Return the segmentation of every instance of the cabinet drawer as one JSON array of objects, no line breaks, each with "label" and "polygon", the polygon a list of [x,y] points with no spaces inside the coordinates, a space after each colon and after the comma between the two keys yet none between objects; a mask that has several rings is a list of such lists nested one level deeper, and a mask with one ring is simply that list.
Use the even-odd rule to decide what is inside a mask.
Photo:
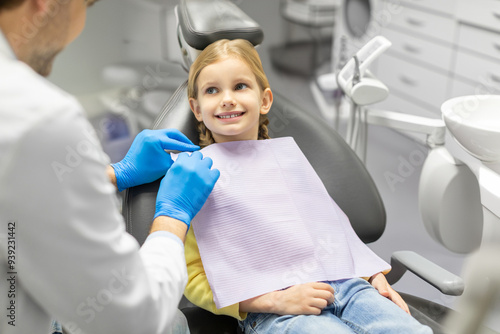
[{"label": "cabinet drawer", "polygon": [[490,95],[488,94],[500,95],[500,85],[494,86],[490,86],[483,84],[478,83],[476,84],[467,83],[458,79],[454,79],[452,82],[452,86],[450,98],[469,95]]},{"label": "cabinet drawer", "polygon": [[438,105],[432,108],[425,108],[404,98],[399,96],[395,93],[391,93],[387,99],[373,106],[374,109],[379,109],[399,112],[401,113],[424,117],[435,118],[440,118],[440,109]]},{"label": "cabinet drawer", "polygon": [[386,28],[382,30],[382,35],[388,38],[393,43],[392,47],[387,52],[395,52],[405,57],[418,61],[420,61],[447,71],[451,71],[452,48],[448,46],[444,46],[440,44],[420,38],[411,36],[403,33]]},{"label": "cabinet drawer", "polygon": [[431,38],[435,38],[450,44],[453,42],[455,26],[455,21],[451,18],[433,14],[413,9],[413,8],[402,6],[400,13],[393,15],[389,27],[395,30],[399,28],[403,28],[408,30],[412,33],[419,34]]},{"label": "cabinet drawer", "polygon": [[456,4],[456,0],[402,0],[401,2],[404,4],[408,4],[417,6],[425,8],[430,10],[437,11],[441,13],[453,16]]},{"label": "cabinet drawer", "polygon": [[458,1],[457,10],[457,17],[459,21],[486,28],[495,30],[496,31],[500,31],[500,1],[496,0],[462,0]]},{"label": "cabinet drawer", "polygon": [[467,52],[459,50],[457,53],[457,58],[454,71],[457,75],[469,80],[479,83],[485,84],[489,86],[500,86],[500,62],[492,61],[483,57],[470,54]]},{"label": "cabinet drawer", "polygon": [[[488,31],[465,25],[461,24],[459,28],[459,40],[458,44],[460,48],[465,48],[500,60],[500,34],[494,32]],[[500,26],[500,20],[499,23]]]},{"label": "cabinet drawer", "polygon": [[447,98],[448,79],[447,76],[435,72],[421,66],[418,66],[387,54],[382,55],[378,65],[377,74],[378,78],[388,86],[392,90],[398,91],[415,99],[419,100],[428,105],[439,107]]}]

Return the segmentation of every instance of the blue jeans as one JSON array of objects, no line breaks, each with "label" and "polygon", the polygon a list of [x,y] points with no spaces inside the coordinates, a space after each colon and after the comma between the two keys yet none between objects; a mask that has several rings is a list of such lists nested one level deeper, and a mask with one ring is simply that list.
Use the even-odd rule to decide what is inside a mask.
[{"label": "blue jeans", "polygon": [[283,333],[289,334],[346,333],[382,333],[386,334],[417,333],[431,334],[432,330],[428,327],[421,324],[391,301],[383,296],[366,281],[360,278],[328,282],[334,289],[334,303],[326,307],[320,315],[288,315],[282,316],[274,314],[258,313],[250,313],[245,320],[239,323],[246,334]]}]

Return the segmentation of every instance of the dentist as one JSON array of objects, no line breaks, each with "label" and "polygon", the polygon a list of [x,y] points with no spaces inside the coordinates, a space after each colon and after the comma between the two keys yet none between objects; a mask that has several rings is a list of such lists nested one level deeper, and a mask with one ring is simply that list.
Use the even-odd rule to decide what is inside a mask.
[{"label": "dentist", "polygon": [[[199,148],[175,130],[145,131],[138,135],[124,159],[112,167],[102,150],[93,129],[85,118],[82,108],[74,98],[43,78],[50,73],[55,56],[80,34],[84,26],[86,10],[94,1],[90,0],[0,0],[0,333],[48,333],[55,317],[72,333],[105,334],[118,333],[170,333],[187,279],[183,242],[191,220],[204,203],[219,176],[219,171],[211,169],[212,162],[196,152],[190,156],[182,153],[174,164],[164,149],[191,151]],[[148,239],[140,249],[135,239],[125,232],[124,223],[117,207],[115,191],[155,180],[166,174],[158,192],[155,216]]]}]

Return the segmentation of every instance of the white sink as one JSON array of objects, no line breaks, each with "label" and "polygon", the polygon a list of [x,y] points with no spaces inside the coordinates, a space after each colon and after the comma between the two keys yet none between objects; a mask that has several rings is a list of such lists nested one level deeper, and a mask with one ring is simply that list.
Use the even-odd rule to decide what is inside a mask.
[{"label": "white sink", "polygon": [[453,98],[445,102],[441,108],[443,119],[449,131],[462,148],[466,150],[468,153],[482,161],[484,165],[500,174],[500,95],[473,95]]}]

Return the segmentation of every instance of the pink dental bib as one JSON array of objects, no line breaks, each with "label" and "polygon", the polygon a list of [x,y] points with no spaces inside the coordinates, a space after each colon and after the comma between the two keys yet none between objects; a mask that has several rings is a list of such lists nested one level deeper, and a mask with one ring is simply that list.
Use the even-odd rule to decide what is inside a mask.
[{"label": "pink dental bib", "polygon": [[388,264],[372,252],[355,234],[347,217],[331,198],[320,179],[291,136],[268,140],[231,142],[211,145],[202,150],[203,155],[213,158],[215,168],[221,170],[221,176],[209,198],[192,223],[206,274],[218,309],[253,297],[301,283],[344,279],[356,277],[367,277],[390,268]]}]

